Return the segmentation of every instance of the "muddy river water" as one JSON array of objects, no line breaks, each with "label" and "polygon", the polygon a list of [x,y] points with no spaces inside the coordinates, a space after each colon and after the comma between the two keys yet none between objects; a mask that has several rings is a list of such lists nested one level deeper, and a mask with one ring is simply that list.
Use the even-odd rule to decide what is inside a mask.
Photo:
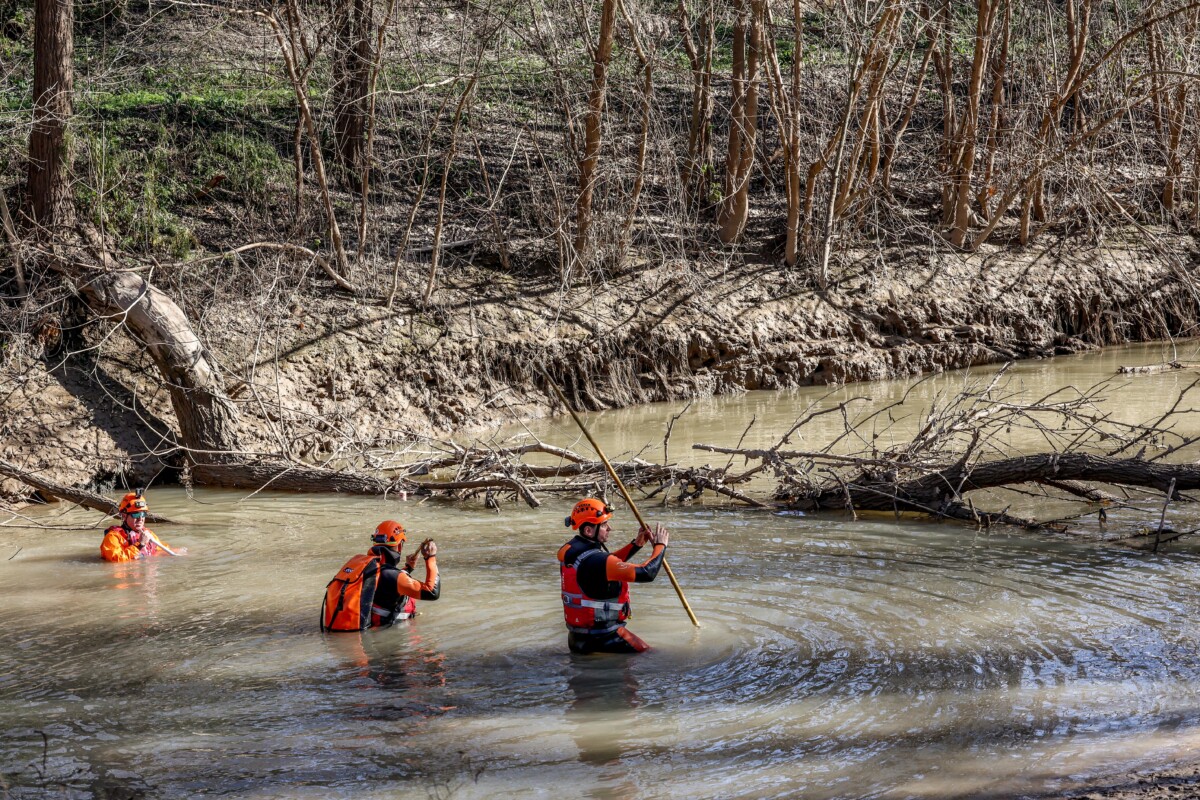
[{"label": "muddy river water", "polygon": [[[188,524],[156,526],[163,539],[191,550],[185,558],[119,565],[98,560],[99,531],[0,529],[0,797],[451,797],[724,798],[728,797],[893,798],[1006,797],[1062,791],[1127,769],[1152,767],[1190,756],[1200,747],[1200,541],[1183,540],[1154,555],[1038,534],[883,518],[783,516],[704,505],[645,510],[672,529],[670,561],[703,625],[693,630],[666,579],[634,587],[632,629],[654,646],[641,656],[573,656],[567,652],[554,551],[566,538],[567,499],[548,499],[541,509],[370,499],[162,488],[149,491],[151,508]],[[389,516],[402,520],[413,537],[437,537],[443,596],[403,626],[360,634],[321,635],[317,614],[324,585],[349,555],[364,550],[373,525]],[[746,443],[773,442],[809,404],[863,394],[883,403],[910,385],[900,382],[776,393],[695,402],[673,427],[670,458],[715,461],[686,449],[694,441],[733,445],[754,418]],[[1012,376],[1032,393],[1109,378],[1118,364],[1152,363],[1176,355],[1159,345],[1019,365]],[[666,424],[682,403],[589,415],[610,456],[640,449],[659,459]],[[1136,421],[1154,417],[1194,375],[1178,372],[1117,380],[1114,411]],[[98,525],[98,514],[50,507],[31,513],[44,526]],[[584,450],[567,418],[529,423],[537,436]],[[965,380],[960,372],[929,381],[921,391],[945,390]],[[618,544],[636,527],[623,509],[615,519]],[[1181,528],[1200,513],[1178,506],[1169,520]]]}]

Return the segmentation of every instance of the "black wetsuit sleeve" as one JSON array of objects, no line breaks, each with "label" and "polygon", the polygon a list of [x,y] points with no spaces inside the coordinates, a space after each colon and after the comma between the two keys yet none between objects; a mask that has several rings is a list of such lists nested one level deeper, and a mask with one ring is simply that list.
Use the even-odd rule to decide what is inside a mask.
[{"label": "black wetsuit sleeve", "polygon": [[644,564],[635,567],[635,582],[639,583],[652,582],[656,578],[664,560],[666,547],[664,545],[653,557]]},{"label": "black wetsuit sleeve", "polygon": [[437,600],[440,595],[440,574],[435,578],[432,590],[421,589],[420,600]]}]

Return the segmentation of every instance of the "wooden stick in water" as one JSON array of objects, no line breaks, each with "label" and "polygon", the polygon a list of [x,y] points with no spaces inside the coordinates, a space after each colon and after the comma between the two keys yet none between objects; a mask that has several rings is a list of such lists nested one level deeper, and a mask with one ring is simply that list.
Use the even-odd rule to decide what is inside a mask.
[{"label": "wooden stick in water", "polygon": [[[649,529],[632,498],[599,445],[593,437],[577,413],[571,407],[563,393],[551,379],[546,375],[547,381],[589,442],[632,511],[639,524],[642,528]],[[700,625],[677,580],[671,568],[664,557],[662,564],[667,573],[671,583],[691,621],[696,627]]]}]

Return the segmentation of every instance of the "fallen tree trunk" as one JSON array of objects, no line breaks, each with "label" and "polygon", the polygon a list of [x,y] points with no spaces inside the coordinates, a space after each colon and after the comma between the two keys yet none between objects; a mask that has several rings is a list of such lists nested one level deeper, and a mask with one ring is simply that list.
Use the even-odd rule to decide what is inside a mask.
[{"label": "fallen tree trunk", "polygon": [[343,472],[287,463],[255,462],[200,465],[193,472],[193,478],[204,485],[218,487],[263,490],[385,496],[402,492],[415,492],[429,495],[474,490],[499,489],[513,491],[521,495],[530,507],[536,508],[541,504],[526,485],[509,477],[479,478],[457,481],[416,481],[406,478],[387,479],[353,472]]},{"label": "fallen tree trunk", "polygon": [[[1109,484],[1149,487],[1166,492],[1174,480],[1176,491],[1200,488],[1200,466],[1158,463],[1136,458],[1124,459],[1081,453],[1054,453],[999,460],[972,465],[959,465],[934,471],[913,480],[896,483],[885,478],[877,478],[866,472],[858,479],[847,481],[847,488],[855,508],[862,510],[926,510],[944,505],[947,501],[956,502],[968,492],[1032,482],[1055,481],[1088,481]],[[787,501],[789,505],[814,508],[842,508],[845,504],[845,494],[840,488],[828,488],[811,497],[798,496]]]},{"label": "fallen tree trunk", "polygon": [[99,318],[124,327],[153,360],[168,390],[179,427],[180,441],[188,460],[194,463],[228,461],[241,449],[238,433],[238,410],[226,394],[217,366],[196,334],[184,312],[175,301],[136,272],[120,270],[105,249],[98,235],[83,228],[81,233],[100,269],[79,262],[71,266],[76,288]]},{"label": "fallen tree trunk", "polygon": [[[70,487],[39,477],[34,473],[19,468],[5,461],[0,461],[0,475],[21,481],[44,496],[65,500],[103,513],[119,519],[118,503],[102,495],[81,489]],[[148,512],[147,519],[151,523],[174,524],[172,520],[163,516]]]}]

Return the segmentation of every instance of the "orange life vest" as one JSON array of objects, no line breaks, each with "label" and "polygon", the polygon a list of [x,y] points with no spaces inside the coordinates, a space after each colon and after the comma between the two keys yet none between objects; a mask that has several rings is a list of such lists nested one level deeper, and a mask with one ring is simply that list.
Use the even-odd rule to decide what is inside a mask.
[{"label": "orange life vest", "polygon": [[[613,589],[613,596],[605,598],[593,598],[585,594],[578,582],[578,568],[586,559],[597,558],[604,562],[610,555],[605,549],[597,548],[585,550],[569,563],[564,560],[560,566],[562,599],[566,624],[570,631],[585,634],[601,634],[615,630],[630,617],[630,603],[629,584],[625,581],[608,583],[609,588]],[[619,591],[613,584],[619,584]]]},{"label": "orange life vest", "polygon": [[410,618],[415,612],[415,600],[405,596],[398,609],[385,609],[373,603],[380,575],[384,566],[379,556],[369,553],[352,556],[327,585],[322,605],[321,628],[330,631],[360,631],[370,627],[388,625],[396,621]]}]

